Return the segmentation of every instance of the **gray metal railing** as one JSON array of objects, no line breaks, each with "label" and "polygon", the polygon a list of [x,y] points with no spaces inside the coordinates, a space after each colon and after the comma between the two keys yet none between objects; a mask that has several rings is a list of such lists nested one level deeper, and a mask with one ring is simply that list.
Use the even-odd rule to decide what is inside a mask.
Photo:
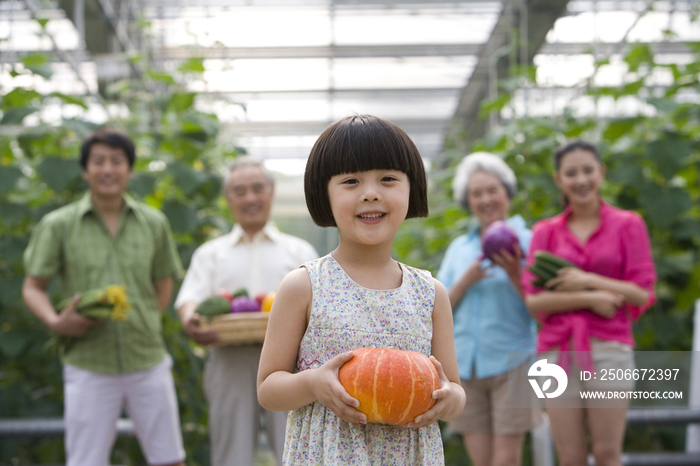
[{"label": "gray metal railing", "polygon": [[700,409],[696,408],[672,408],[660,409],[655,408],[653,409],[630,409],[627,414],[627,425],[658,424],[681,424],[700,423]]},{"label": "gray metal railing", "polygon": [[[662,453],[645,453],[623,454],[622,459],[623,466],[657,466],[661,465],[666,466],[696,466],[700,465],[700,453],[668,452]],[[589,460],[589,464],[594,465],[594,463]]]},{"label": "gray metal railing", "polygon": [[[700,423],[700,409],[684,408],[671,408],[667,409],[630,409],[627,414],[627,425],[634,425],[669,425],[673,424],[680,425],[695,423]],[[682,466],[691,465],[696,466],[700,465],[700,452],[685,451],[687,452],[632,453],[623,454],[621,463],[625,466]],[[533,447],[534,465],[539,466],[555,466],[553,447],[548,419],[537,429],[533,432]],[[595,462],[591,454],[588,462],[589,466],[594,466]]]},{"label": "gray metal railing", "polygon": [[[30,419],[0,419],[0,438],[21,437],[63,437],[65,429],[65,424],[62,418],[35,418]],[[134,436],[134,431],[133,422],[129,419],[119,419],[117,422],[117,435],[124,436]]]}]

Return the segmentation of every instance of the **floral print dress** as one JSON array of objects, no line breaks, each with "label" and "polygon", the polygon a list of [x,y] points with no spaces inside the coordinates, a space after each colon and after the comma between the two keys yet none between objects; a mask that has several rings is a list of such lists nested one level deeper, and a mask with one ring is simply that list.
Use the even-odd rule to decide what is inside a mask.
[{"label": "floral print dress", "polygon": [[[297,359],[297,372],[321,366],[325,362],[341,353],[363,347],[395,348],[420,352],[428,357],[431,353],[432,315],[435,297],[434,282],[429,272],[400,264],[403,274],[401,287],[391,290],[371,290],[356,284],[330,254],[317,260],[304,264],[312,283],[313,294],[309,325],[301,342]],[[284,465],[444,465],[443,447],[438,423],[418,429],[374,424],[352,424],[342,420],[317,401],[289,413],[287,422],[284,458]]]}]

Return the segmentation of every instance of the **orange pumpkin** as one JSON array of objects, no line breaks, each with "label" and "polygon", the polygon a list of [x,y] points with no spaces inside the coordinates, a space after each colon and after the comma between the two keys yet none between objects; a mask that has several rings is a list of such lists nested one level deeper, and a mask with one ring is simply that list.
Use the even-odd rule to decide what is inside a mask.
[{"label": "orange pumpkin", "polygon": [[358,410],[367,415],[368,422],[393,425],[403,425],[413,421],[416,417],[431,408],[436,403],[431,394],[441,386],[436,368],[429,358],[418,352],[393,349],[369,348],[354,349],[354,357],[343,365],[339,371],[339,380],[349,394],[360,402]]}]

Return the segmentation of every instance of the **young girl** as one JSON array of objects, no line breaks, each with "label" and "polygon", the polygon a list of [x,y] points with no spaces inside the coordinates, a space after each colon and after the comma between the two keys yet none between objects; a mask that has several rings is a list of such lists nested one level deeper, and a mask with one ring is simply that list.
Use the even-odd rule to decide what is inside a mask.
[{"label": "young girl", "polygon": [[[595,147],[583,141],[573,141],[558,150],[555,156],[555,181],[568,203],[563,213],[535,224],[527,261],[531,265],[537,250],[549,251],[573,263],[578,268],[565,268],[546,284],[548,290],[537,289],[531,282],[535,276],[527,270],[522,279],[527,307],[542,321],[538,339],[538,349],[549,361],[569,369],[569,383],[563,395],[546,401],[556,448],[561,466],[584,466],[588,464],[587,433],[590,433],[592,450],[597,465],[620,465],[627,410],[625,402],[616,401],[612,407],[601,408],[606,402],[581,399],[579,391],[610,389],[603,381],[580,382],[579,369],[616,371],[634,369],[632,324],[654,301],[655,272],[647,229],[639,214],[612,207],[600,198],[600,186],[604,178],[605,170]],[[634,382],[623,382],[614,390],[632,390]]]},{"label": "young girl", "polygon": [[[337,226],[340,244],[333,252],[288,274],[279,287],[272,309],[258,373],[258,397],[261,405],[270,410],[289,411],[284,457],[284,465],[382,464],[443,465],[444,458],[438,420],[451,420],[461,412],[466,398],[459,382],[453,338],[452,317],[446,289],[427,272],[400,264],[391,258],[392,241],[405,218],[427,216],[426,178],[421,158],[414,144],[402,130],[389,122],[372,116],[352,116],[334,123],[323,132],[311,151],[305,174],[305,195],[312,218],[319,226]],[[395,348],[420,352],[432,358],[441,380],[441,388],[434,392],[435,405],[406,426],[390,426],[367,423],[366,416],[357,409],[359,402],[347,393],[338,380],[338,369],[353,357],[353,350],[362,347]]]}]

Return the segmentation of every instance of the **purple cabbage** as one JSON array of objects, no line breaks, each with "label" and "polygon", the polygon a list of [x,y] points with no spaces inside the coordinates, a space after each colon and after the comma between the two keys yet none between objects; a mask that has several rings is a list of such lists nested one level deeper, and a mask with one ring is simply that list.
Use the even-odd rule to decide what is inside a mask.
[{"label": "purple cabbage", "polygon": [[493,255],[503,250],[507,250],[510,254],[515,255],[515,245],[518,244],[518,238],[516,233],[505,221],[499,220],[490,224],[484,231],[482,238],[482,247],[483,257],[493,260]]},{"label": "purple cabbage", "polygon": [[261,308],[260,304],[256,301],[246,296],[239,296],[234,298],[231,302],[231,313],[254,312],[260,312]]}]

